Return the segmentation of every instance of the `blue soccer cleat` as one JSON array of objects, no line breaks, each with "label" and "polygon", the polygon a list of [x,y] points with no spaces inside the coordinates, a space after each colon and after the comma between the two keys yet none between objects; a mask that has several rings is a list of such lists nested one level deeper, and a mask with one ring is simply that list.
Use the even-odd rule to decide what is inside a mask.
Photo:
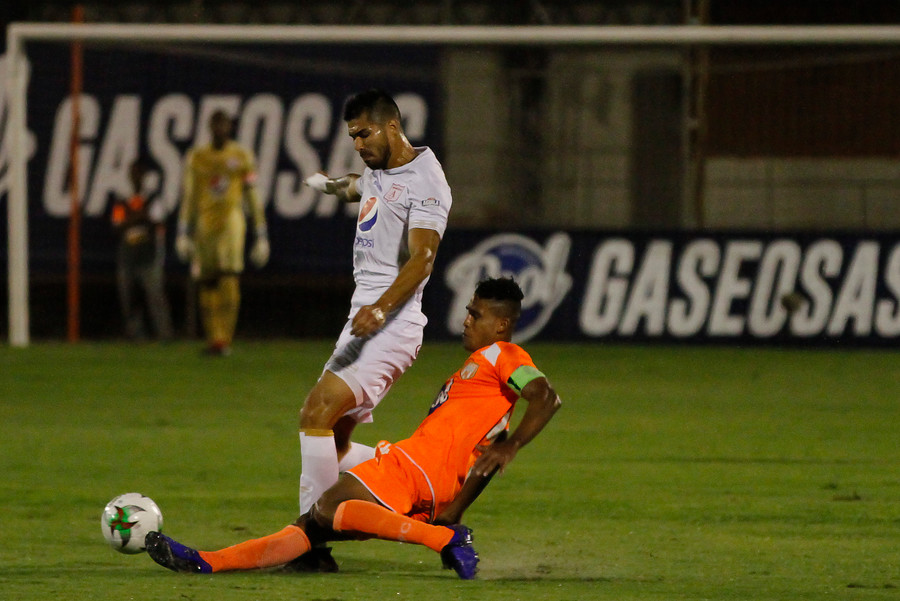
[{"label": "blue soccer cleat", "polygon": [[176,572],[193,573],[212,573],[212,568],[206,561],[202,559],[198,551],[181,544],[157,531],[150,531],[145,538],[145,546],[148,553],[153,560],[160,565]]},{"label": "blue soccer cleat", "polygon": [[454,569],[461,579],[470,580],[475,578],[479,557],[472,545],[473,538],[470,529],[462,525],[447,526],[454,531],[454,535],[448,544],[443,547],[441,553],[444,569]]}]

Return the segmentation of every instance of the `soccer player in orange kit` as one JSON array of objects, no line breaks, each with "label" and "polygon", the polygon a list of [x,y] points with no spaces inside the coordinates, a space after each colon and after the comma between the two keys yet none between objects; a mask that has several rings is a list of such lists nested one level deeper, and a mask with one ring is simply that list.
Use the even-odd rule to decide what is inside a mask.
[{"label": "soccer player in orange kit", "polygon": [[[377,538],[424,545],[440,553],[445,567],[453,568],[462,579],[474,578],[479,557],[472,547],[471,531],[457,521],[496,471],[505,469],[520,448],[532,440],[546,425],[560,405],[559,397],[524,349],[511,342],[523,295],[518,285],[508,278],[482,280],[468,306],[463,333],[464,346],[472,354],[443,386],[426,417],[410,438],[392,444],[380,442],[375,457],[342,474],[338,482],[326,491],[309,512],[279,532],[213,552],[197,551],[155,531],[146,535],[147,550],[156,563],[175,571],[204,573],[272,567],[288,563],[317,544],[331,540]],[[508,434],[510,416],[519,397],[529,404],[516,429]]]}]

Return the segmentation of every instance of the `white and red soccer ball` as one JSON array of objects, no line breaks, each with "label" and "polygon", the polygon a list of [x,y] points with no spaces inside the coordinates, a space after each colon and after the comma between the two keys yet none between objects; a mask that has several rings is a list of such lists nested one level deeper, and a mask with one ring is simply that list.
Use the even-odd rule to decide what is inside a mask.
[{"label": "white and red soccer ball", "polygon": [[131,492],[118,496],[109,502],[104,509],[101,520],[101,525],[104,537],[114,550],[127,554],[135,554],[145,551],[144,541],[147,533],[151,531],[160,531],[163,523],[163,518],[160,510],[155,502],[150,498],[139,493]]}]

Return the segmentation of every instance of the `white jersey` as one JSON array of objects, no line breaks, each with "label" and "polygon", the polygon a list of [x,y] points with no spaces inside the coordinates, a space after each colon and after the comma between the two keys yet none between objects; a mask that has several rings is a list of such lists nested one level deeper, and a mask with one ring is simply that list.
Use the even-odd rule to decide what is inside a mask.
[{"label": "white jersey", "polygon": [[[418,147],[416,158],[404,165],[393,169],[373,170],[367,167],[356,185],[361,195],[353,258],[355,289],[351,303],[351,317],[363,306],[374,303],[394,281],[402,267],[409,258],[408,230],[412,228],[432,229],[443,236],[452,202],[451,193],[441,165],[429,147]],[[405,305],[394,312],[397,318],[425,326],[427,320],[421,309],[422,294],[427,281],[427,277]]]}]

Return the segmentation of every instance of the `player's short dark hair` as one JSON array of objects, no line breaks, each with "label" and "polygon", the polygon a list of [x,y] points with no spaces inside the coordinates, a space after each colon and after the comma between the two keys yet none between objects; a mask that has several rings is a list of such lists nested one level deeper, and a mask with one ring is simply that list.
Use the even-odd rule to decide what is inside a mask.
[{"label": "player's short dark hair", "polygon": [[474,294],[480,299],[496,301],[505,315],[511,319],[514,324],[517,321],[521,313],[521,302],[524,298],[524,294],[518,284],[511,278],[488,278],[480,281],[477,285]]},{"label": "player's short dark hair", "polygon": [[400,122],[401,116],[399,108],[391,95],[383,90],[374,88],[357,94],[350,98],[344,106],[343,116],[344,122],[360,118],[363,114],[367,114],[370,120],[377,123],[385,123],[393,118]]}]

